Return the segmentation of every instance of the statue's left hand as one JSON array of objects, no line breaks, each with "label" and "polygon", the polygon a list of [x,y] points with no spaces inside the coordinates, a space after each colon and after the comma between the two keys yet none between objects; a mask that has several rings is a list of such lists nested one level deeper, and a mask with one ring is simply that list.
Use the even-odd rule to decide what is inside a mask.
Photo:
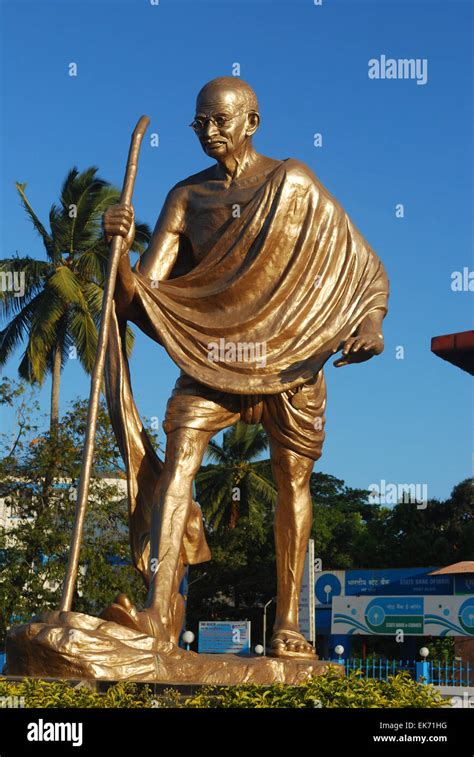
[{"label": "statue's left hand", "polygon": [[333,363],[335,367],[341,367],[353,363],[358,363],[366,361],[372,357],[381,353],[384,348],[384,341],[381,333],[374,331],[364,331],[353,337],[348,338],[344,344],[341,357]]}]

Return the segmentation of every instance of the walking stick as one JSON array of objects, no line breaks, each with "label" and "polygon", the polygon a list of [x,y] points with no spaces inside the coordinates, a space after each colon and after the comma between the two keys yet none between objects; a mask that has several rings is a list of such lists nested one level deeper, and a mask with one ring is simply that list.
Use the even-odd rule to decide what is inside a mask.
[{"label": "walking stick", "polygon": [[[73,534],[60,607],[60,611],[70,611],[78,570],[80,550],[87,504],[95,441],[97,419],[101,386],[104,369],[113,299],[122,246],[123,238],[117,235],[112,238],[109,248],[109,256],[106,280],[104,290],[97,351],[92,376],[82,463],[76,506]],[[119,203],[130,205],[137,171],[138,158],[141,142],[150,120],[147,116],[142,116],[136,126],[132,136],[121,195]]]}]

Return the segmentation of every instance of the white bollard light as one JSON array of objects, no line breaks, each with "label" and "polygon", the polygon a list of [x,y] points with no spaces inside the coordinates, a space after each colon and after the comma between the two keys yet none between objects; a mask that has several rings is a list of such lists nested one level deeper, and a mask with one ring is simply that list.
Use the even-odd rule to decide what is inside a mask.
[{"label": "white bollard light", "polygon": [[190,644],[194,641],[195,637],[194,633],[191,631],[185,631],[183,634],[182,639],[185,644],[186,644],[187,650],[188,652],[189,650]]}]

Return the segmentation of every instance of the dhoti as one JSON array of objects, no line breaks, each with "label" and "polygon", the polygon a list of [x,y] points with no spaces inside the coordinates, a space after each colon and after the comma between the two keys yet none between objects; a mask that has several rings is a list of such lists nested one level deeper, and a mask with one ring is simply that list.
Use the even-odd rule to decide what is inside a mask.
[{"label": "dhoti", "polygon": [[232,394],[210,388],[182,373],[177,381],[171,397],[168,402],[163,427],[165,432],[169,433],[179,428],[189,428],[202,430],[215,433],[240,421],[250,424],[262,423],[271,443],[277,444],[316,461],[321,455],[324,438],[324,413],[326,402],[326,385],[322,369],[312,380],[297,388],[270,395],[242,395]]}]

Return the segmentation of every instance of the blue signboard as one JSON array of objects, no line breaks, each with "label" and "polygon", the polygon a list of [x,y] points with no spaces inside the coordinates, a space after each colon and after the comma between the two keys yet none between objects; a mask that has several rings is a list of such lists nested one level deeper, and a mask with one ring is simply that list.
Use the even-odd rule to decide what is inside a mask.
[{"label": "blue signboard", "polygon": [[334,598],[331,632],[335,633],[377,635],[395,635],[401,631],[405,634],[439,636],[455,635],[460,636],[474,636],[474,597],[450,596],[393,596],[355,597],[342,596]]},{"label": "blue signboard", "polygon": [[222,621],[218,622],[199,622],[198,653],[213,653],[224,654],[228,653],[243,654],[250,652],[250,621],[241,621],[237,622],[227,621]]},{"label": "blue signboard", "polygon": [[454,593],[454,583],[452,575],[429,575],[437,567],[412,568],[377,570],[347,570],[345,578],[345,595],[375,595],[379,594],[384,595],[412,594],[417,595],[448,595]]},{"label": "blue signboard", "polygon": [[316,622],[316,633],[322,635],[326,635],[330,633],[331,629],[331,609],[323,608],[319,608],[315,610]]},{"label": "blue signboard", "polygon": [[455,575],[455,595],[474,595],[474,573],[466,573],[464,574],[459,574]]},{"label": "blue signboard", "polygon": [[[347,596],[382,595],[388,596],[407,595],[454,595],[454,575],[429,575],[436,567],[414,568],[332,571],[326,571],[315,574],[315,583],[316,605],[330,607],[334,598],[343,595]],[[473,583],[472,576],[470,585],[468,577],[462,582],[456,577],[456,594],[473,593],[467,588]]]},{"label": "blue signboard", "polygon": [[345,571],[325,571],[321,573],[315,573],[315,588],[316,604],[328,606],[332,604],[333,597],[338,596],[344,593]]}]

